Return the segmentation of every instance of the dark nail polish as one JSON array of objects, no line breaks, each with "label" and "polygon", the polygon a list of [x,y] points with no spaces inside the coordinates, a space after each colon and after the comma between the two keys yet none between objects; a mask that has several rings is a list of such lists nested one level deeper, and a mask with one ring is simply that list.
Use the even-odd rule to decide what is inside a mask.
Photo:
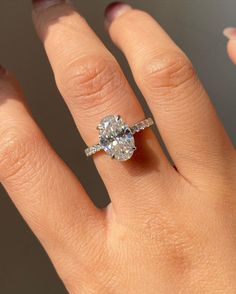
[{"label": "dark nail polish", "polygon": [[107,25],[109,25],[117,18],[129,10],[133,9],[132,8],[131,6],[125,3],[121,2],[114,2],[109,5],[108,6],[105,11],[105,16]]},{"label": "dark nail polish", "polygon": [[66,3],[68,1],[64,0],[32,0],[33,5],[36,10],[45,10],[50,7],[53,6],[60,4]]}]

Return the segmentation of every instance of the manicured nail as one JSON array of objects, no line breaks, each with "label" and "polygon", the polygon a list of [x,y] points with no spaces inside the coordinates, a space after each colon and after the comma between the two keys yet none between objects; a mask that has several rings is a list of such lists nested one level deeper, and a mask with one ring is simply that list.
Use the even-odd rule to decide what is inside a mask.
[{"label": "manicured nail", "polygon": [[108,26],[117,18],[126,12],[132,9],[133,8],[129,5],[125,3],[119,2],[114,2],[109,5],[108,6],[105,11],[106,25]]},{"label": "manicured nail", "polygon": [[229,28],[224,29],[223,33],[225,37],[226,37],[231,40],[236,40],[236,28],[231,27]]},{"label": "manicured nail", "polygon": [[2,76],[6,74],[7,73],[6,69],[2,66],[0,64],[0,76]]},{"label": "manicured nail", "polygon": [[50,7],[53,6],[60,4],[63,4],[67,2],[66,0],[32,0],[33,5],[36,10],[45,10]]}]

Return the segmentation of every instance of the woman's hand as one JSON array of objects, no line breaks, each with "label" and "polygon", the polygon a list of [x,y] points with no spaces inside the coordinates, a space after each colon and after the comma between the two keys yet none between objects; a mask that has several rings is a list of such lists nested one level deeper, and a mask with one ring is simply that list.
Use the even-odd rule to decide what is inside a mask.
[{"label": "woman's hand", "polygon": [[[192,293],[236,293],[236,160],[235,151],[214,109],[189,60],[164,31],[157,22],[146,13],[118,3],[108,7],[106,14],[106,25],[113,41],[125,54],[132,70],[134,77],[152,112],[163,139],[178,170],[170,164],[153,132],[148,129],[136,136],[137,151],[131,160],[123,163],[111,159],[102,152],[93,158],[111,198],[111,203],[104,211],[96,208],[76,178],[53,150],[31,117],[18,86],[13,77],[2,68],[0,82],[0,179],[14,202],[47,251],[70,294],[107,293],[121,294]],[[33,17],[39,35],[44,45],[55,75],[56,83],[70,110],[82,137],[89,146],[97,142],[96,126],[103,117],[110,114],[119,114],[131,124],[144,118],[144,114],[139,102],[115,59],[89,27],[85,20],[69,5],[60,0],[34,1]]]}]

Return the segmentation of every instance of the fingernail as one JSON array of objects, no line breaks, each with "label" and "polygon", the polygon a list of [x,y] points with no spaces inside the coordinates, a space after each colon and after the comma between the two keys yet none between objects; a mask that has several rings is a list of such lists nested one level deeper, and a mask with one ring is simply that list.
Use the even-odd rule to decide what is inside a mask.
[{"label": "fingernail", "polygon": [[50,7],[60,4],[63,4],[67,2],[66,0],[32,0],[33,5],[36,10],[45,10]]},{"label": "fingernail", "polygon": [[129,5],[125,3],[121,2],[114,2],[107,6],[107,7],[105,11],[106,25],[108,25],[109,26],[113,21],[126,12],[132,9],[133,8]]},{"label": "fingernail", "polygon": [[231,40],[236,40],[236,28],[232,27],[230,27],[225,29],[224,29],[223,33],[225,37],[226,37]]},{"label": "fingernail", "polygon": [[5,75],[7,71],[6,70],[3,66],[0,65],[0,76],[1,76]]}]

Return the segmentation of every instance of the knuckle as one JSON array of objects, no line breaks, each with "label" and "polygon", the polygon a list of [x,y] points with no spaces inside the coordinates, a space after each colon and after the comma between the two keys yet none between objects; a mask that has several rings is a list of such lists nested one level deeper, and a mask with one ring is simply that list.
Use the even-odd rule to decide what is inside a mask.
[{"label": "knuckle", "polygon": [[141,67],[142,78],[142,82],[151,90],[168,90],[174,91],[180,88],[185,88],[189,86],[196,78],[195,71],[192,64],[185,54],[181,52],[167,52],[156,56],[147,58],[147,59]]},{"label": "knuckle", "polygon": [[176,222],[167,212],[158,213],[158,214],[146,216],[142,224],[143,238],[150,240],[151,244],[153,242],[158,249],[157,254],[165,252],[166,259],[166,263],[170,265],[178,271],[183,271],[187,270],[192,267],[192,262],[194,255],[197,251],[196,244],[198,244],[198,234],[193,234],[192,230],[186,225],[181,223]]},{"label": "knuckle", "polygon": [[124,82],[124,79],[118,64],[115,61],[95,56],[96,57],[85,58],[77,60],[70,64],[66,69],[63,76],[59,82],[62,88],[62,92],[67,99],[69,99],[70,103],[78,105],[84,110],[88,110],[104,104],[109,103],[110,98],[114,93],[122,90]]},{"label": "knuckle", "polygon": [[10,178],[17,174],[25,165],[27,161],[29,156],[33,153],[37,145],[35,135],[33,135],[33,132],[24,131],[16,127],[9,127],[0,134],[0,174],[1,178]]},{"label": "knuckle", "polygon": [[[75,244],[76,249],[72,253],[73,255],[78,257],[73,261],[70,271],[66,270],[63,274],[63,280],[65,284],[70,291],[70,293],[87,293],[86,290],[88,291],[88,284],[89,284],[92,289],[98,285],[102,288],[106,282],[109,277],[108,271],[107,258],[105,258],[105,251],[104,246],[101,241],[101,235],[97,233],[97,240],[96,244],[90,240],[84,244],[83,243],[84,248],[78,248],[78,241],[76,245]],[[82,282],[78,284],[78,267],[80,267],[80,277]],[[90,281],[88,283],[84,283],[89,276]],[[96,273],[105,273],[102,275]],[[92,272],[92,278],[90,277]],[[89,261],[89,266],[87,265]]]}]

